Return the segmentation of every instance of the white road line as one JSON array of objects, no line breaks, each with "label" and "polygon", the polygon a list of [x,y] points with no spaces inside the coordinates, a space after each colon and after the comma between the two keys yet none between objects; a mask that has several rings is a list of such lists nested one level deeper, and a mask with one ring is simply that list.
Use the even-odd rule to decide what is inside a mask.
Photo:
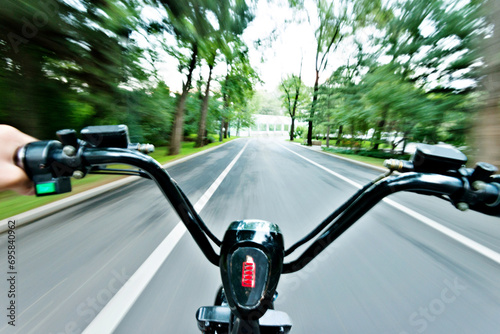
[{"label": "white road line", "polygon": [[280,146],[301,158],[323,170],[342,180],[359,189],[363,188],[362,187],[362,186],[348,178],[341,175],[325,167],[320,164],[313,161],[280,144],[279,143]]},{"label": "white road line", "polygon": [[[113,297],[83,332],[85,334],[95,334],[112,333],[117,327],[139,297],[186,231],[184,224],[180,221],[175,227],[138,269]],[[197,212],[200,212],[212,196],[238,160],[248,145],[248,140],[242,149],[215,181],[197,202],[194,207]]]},{"label": "white road line", "polygon": [[[390,199],[385,198],[383,201],[394,208],[404,213],[434,229],[444,234],[452,239],[477,252],[491,260],[499,264],[500,264],[500,254],[489,248],[467,237],[456,232],[429,218]],[[361,185],[319,164],[280,144],[285,149],[316,166],[333,175],[350,184],[359,189],[362,189]]]},{"label": "white road line", "polygon": [[484,256],[499,264],[500,264],[500,254],[489,248],[452,230],[449,228],[440,224],[433,220],[398,203],[397,203],[387,198],[383,201],[402,212],[407,214],[412,217],[431,227],[453,239],[458,242],[470,248]]}]

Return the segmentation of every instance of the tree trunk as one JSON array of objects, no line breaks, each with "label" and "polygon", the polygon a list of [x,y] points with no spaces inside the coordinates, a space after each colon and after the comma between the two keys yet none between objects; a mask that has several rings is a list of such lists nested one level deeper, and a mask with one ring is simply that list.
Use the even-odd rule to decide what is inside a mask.
[{"label": "tree trunk", "polygon": [[340,146],[342,138],[343,129],[343,125],[340,125],[339,127],[337,139],[336,144],[338,146]]},{"label": "tree trunk", "polygon": [[187,99],[188,93],[191,87],[192,75],[194,70],[196,66],[196,61],[198,49],[197,48],[197,44],[193,44],[192,55],[191,62],[190,60],[189,70],[186,82],[183,86],[183,90],[181,95],[179,98],[175,114],[169,148],[169,155],[174,155],[179,154],[183,133],[185,104]]},{"label": "tree trunk", "polygon": [[380,121],[378,124],[374,134],[373,137],[374,144],[372,149],[374,150],[378,150],[380,145],[381,137],[382,133],[380,129],[384,127],[380,125],[382,123],[383,125],[383,121]]},{"label": "tree trunk", "polygon": [[485,45],[482,46],[483,55],[485,59],[487,72],[483,83],[486,90],[486,98],[483,109],[478,112],[471,134],[474,148],[473,160],[489,162],[500,168],[500,151],[498,148],[500,145],[500,59],[498,56],[500,52],[500,5],[497,0],[490,0],[485,4],[489,17],[489,23],[494,24],[494,31],[492,37],[484,40]]},{"label": "tree trunk", "polygon": [[209,75],[207,81],[205,92],[201,108],[201,112],[198,131],[197,138],[195,145],[195,147],[201,147],[205,145],[206,120],[207,118],[210,89],[211,77],[212,77],[213,63],[209,67]]},{"label": "tree trunk", "polygon": [[292,117],[291,119],[290,136],[290,141],[294,141],[295,122],[295,117]]},{"label": "tree trunk", "polygon": [[221,115],[220,124],[219,138],[219,142],[222,142],[223,140],[223,127],[224,121],[222,116]]},{"label": "tree trunk", "polygon": [[407,144],[407,138],[405,133],[405,136],[403,140],[402,154],[405,154],[405,152]]},{"label": "tree trunk", "polygon": [[[228,128],[228,122],[222,115],[221,120],[221,128],[220,126],[221,132],[220,137],[220,141],[223,141],[223,138],[227,138],[228,131],[227,126]],[[227,112],[229,108],[229,98],[226,92],[227,90],[226,88],[223,93],[224,111],[228,114]],[[224,83],[224,85],[226,85],[229,77],[229,71],[228,69]]]},{"label": "tree trunk", "polygon": [[378,150],[379,148],[380,143],[383,130],[385,126],[387,115],[387,111],[384,111],[382,115],[382,119],[378,122],[377,129],[376,128],[373,138],[374,136],[375,142],[373,148],[373,150]]},{"label": "tree trunk", "polygon": [[327,129],[326,143],[326,147],[329,148],[330,146],[330,134],[331,126],[332,125],[328,124]]},{"label": "tree trunk", "polygon": [[315,107],[317,99],[317,95],[319,88],[319,70],[316,70],[316,76],[313,93],[313,99],[311,109],[310,118],[308,124],[307,144],[308,146],[312,146],[312,141],[313,119],[315,111]]},{"label": "tree trunk", "polygon": [[229,128],[229,122],[228,120],[224,120],[224,137],[225,139],[228,138],[228,133],[230,137]]},{"label": "tree trunk", "polygon": [[[301,76],[301,70],[300,71],[299,80],[298,80],[295,92],[294,104],[293,105],[291,116],[292,122],[290,132],[290,141],[294,141],[294,133],[295,129],[294,122],[295,124],[296,111],[298,102],[299,94],[300,96]],[[302,61],[301,63],[301,68],[302,70]]]}]

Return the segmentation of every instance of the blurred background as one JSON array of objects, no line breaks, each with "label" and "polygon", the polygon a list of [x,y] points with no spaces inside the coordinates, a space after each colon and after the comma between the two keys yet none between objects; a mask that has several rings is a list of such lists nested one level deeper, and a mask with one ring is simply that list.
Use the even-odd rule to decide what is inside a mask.
[{"label": "blurred background", "polygon": [[[109,0],[2,0],[0,8],[0,123],[10,124],[40,139],[54,139],[56,130],[106,124],[128,124],[131,140],[156,144],[155,159],[161,161],[239,136],[278,138],[234,141],[223,148],[169,168],[169,172],[195,202],[248,142],[246,152],[201,214],[220,237],[230,220],[256,217],[279,223],[290,240],[297,240],[355,190],[297,157],[298,152],[364,185],[378,175],[376,171],[290,145],[282,146],[284,139],[363,159],[408,155],[417,143],[451,145],[465,152],[472,162],[480,160],[500,166],[500,27],[500,0]],[[416,319],[433,333],[498,333],[500,306],[498,264],[392,208],[381,206],[336,244],[335,256],[323,258],[324,264],[281,281],[279,306],[292,315],[298,333],[350,332],[357,333],[422,333]],[[167,209],[159,191],[146,182],[139,183],[96,197],[19,229],[21,275],[20,333],[80,332],[101,308],[90,309],[90,298],[107,296],[101,307],[112,297],[107,288],[115,278],[132,275],[179,220]],[[186,323],[195,331],[194,313],[201,303],[210,304],[220,282],[217,271],[204,260],[190,238],[184,237],[117,332],[186,332]],[[500,251],[498,219],[469,212],[464,214],[432,198],[401,196],[397,200],[490,249],[497,256]],[[66,195],[32,198],[0,191],[0,219],[11,217]],[[440,300],[451,284],[464,288],[456,293],[457,302],[435,310],[439,317],[424,322],[420,306],[445,305]],[[101,174],[73,182],[73,194],[115,180]],[[10,330],[4,322],[1,333]]]},{"label": "blurred background", "polygon": [[498,149],[499,54],[498,1],[475,0],[387,1],[348,0],[336,1],[229,1],[199,0],[182,2],[165,0],[56,0],[25,1],[3,0],[0,14],[0,122],[12,125],[39,138],[53,138],[56,130],[63,128],[81,128],[87,125],[124,123],[128,125],[133,139],[168,146],[170,155],[178,153],[182,139],[197,141],[197,147],[243,128],[260,131],[253,114],[282,116],[290,118],[286,126],[264,130],[287,132],[291,140],[300,137],[310,145],[313,139],[324,140],[322,145],[359,150],[405,150],[408,142],[447,143],[464,149],[476,158],[500,164]]}]

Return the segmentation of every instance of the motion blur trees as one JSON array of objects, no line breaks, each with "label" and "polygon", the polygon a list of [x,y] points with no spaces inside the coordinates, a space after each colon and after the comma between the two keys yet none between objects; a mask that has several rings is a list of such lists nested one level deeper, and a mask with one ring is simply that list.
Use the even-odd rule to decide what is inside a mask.
[{"label": "motion blur trees", "polygon": [[223,99],[223,112],[221,116],[221,140],[223,135],[226,139],[228,136],[229,124],[232,119],[236,120],[238,129],[241,126],[249,126],[251,122],[251,109],[246,106],[248,102],[254,94],[254,86],[256,82],[260,80],[257,74],[251,65],[248,56],[248,47],[242,43],[235,43],[230,53],[225,54],[227,69],[226,76],[220,82]]},{"label": "motion blur trees", "polygon": [[[251,11],[244,0],[231,1],[227,0],[222,1],[208,0],[193,0],[185,2],[181,2],[166,0],[155,0],[164,7],[169,17],[160,24],[161,28],[174,34],[178,45],[170,50],[171,54],[180,60],[180,70],[185,72],[186,76],[177,104],[169,147],[169,155],[179,154],[181,140],[183,135],[185,106],[187,97],[192,85],[192,76],[197,63],[198,55],[205,54],[210,64],[214,58],[218,48],[224,48],[224,44],[231,43],[231,35],[237,36],[241,34],[246,26],[253,18]],[[187,58],[181,50],[190,50],[190,54]],[[208,100],[201,105],[208,106]],[[209,93],[209,83],[207,83],[208,91]],[[202,136],[204,131],[200,129]]]},{"label": "motion blur trees", "polygon": [[355,137],[357,131],[366,132],[369,128],[368,124],[370,116],[370,112],[363,102],[363,97],[366,91],[366,86],[361,83],[361,75],[360,70],[363,64],[362,53],[359,53],[355,63],[339,67],[321,87],[318,92],[318,112],[316,116],[316,123],[327,127],[327,146],[329,146],[330,132],[332,127],[337,127],[337,140],[336,144],[339,145],[346,127],[350,127],[351,136]]},{"label": "motion blur trees", "polygon": [[87,123],[91,117],[101,120],[126,108],[126,94],[120,86],[136,79],[141,81],[145,75],[138,65],[140,52],[129,38],[129,34],[137,25],[138,16],[133,1],[114,1],[98,2],[82,1],[78,7],[69,6],[65,1],[55,0],[34,2],[6,0],[0,10],[0,64],[2,93],[1,116],[2,120],[38,137],[53,135],[53,131],[61,127],[80,126]]},{"label": "motion blur trees", "polygon": [[[179,72],[185,72],[186,78],[182,85],[182,90],[178,98],[169,142],[168,153],[172,155],[178,154],[180,149],[181,141],[183,135],[185,108],[187,98],[192,85],[193,73],[196,68],[200,42],[215,30],[208,17],[209,12],[213,14],[208,2],[199,1],[183,2],[182,3],[168,0],[157,0],[156,2],[164,7],[167,13],[168,17],[163,20],[163,25],[157,26],[155,28],[161,27],[160,31],[166,30],[172,33],[175,37],[177,45],[168,49],[169,53],[179,61]],[[183,53],[184,50],[189,50],[189,54]]]},{"label": "motion blur trees", "polygon": [[[353,1],[353,19],[345,22],[350,24],[353,33],[349,37],[349,43],[343,40],[343,48],[353,44],[352,38],[365,38],[365,43],[357,43],[358,47],[349,59],[357,57],[357,62],[338,65],[331,76],[318,90],[318,99],[313,109],[316,114],[314,118],[316,123],[327,127],[337,125],[340,138],[348,124],[354,137],[370,128],[375,129],[372,148],[378,149],[380,144],[390,138],[393,149],[402,141],[409,139],[432,143],[446,141],[459,145],[463,144],[478,94],[474,90],[478,85],[480,74],[478,70],[483,62],[475,41],[483,39],[491,30],[480,10],[482,1],[451,2],[442,0],[422,1],[408,0],[394,3],[386,3],[384,8],[380,2]],[[368,27],[371,32],[370,38],[366,38],[367,30],[363,27]],[[383,141],[382,134],[392,134]]]},{"label": "motion blur trees", "polygon": [[[328,60],[331,55],[338,47],[345,37],[352,35],[359,28],[374,23],[382,23],[387,21],[390,16],[387,11],[382,10],[382,5],[380,0],[343,0],[337,1],[315,0],[315,5],[317,14],[317,18],[308,17],[310,24],[316,24],[315,33],[316,50],[315,51],[315,80],[308,127],[307,144],[311,146],[312,142],[313,124],[317,110],[317,103],[320,85],[320,76],[326,71],[328,64]],[[305,9],[304,1],[295,1],[289,1],[291,6],[300,9]]]},{"label": "motion blur trees", "polygon": [[400,66],[400,71],[403,77],[428,90],[458,93],[470,90],[477,82],[481,61],[476,42],[484,38],[488,30],[486,22],[481,14],[481,1],[452,2],[441,0],[432,0],[424,3],[420,1],[406,1],[395,7],[394,11],[400,11],[401,15],[395,15],[388,25],[387,35],[383,42],[384,47],[388,47],[387,55],[392,56],[392,62]]},{"label": "motion blur trees", "polygon": [[492,25],[487,38],[480,43],[479,50],[484,58],[484,64],[482,74],[484,75],[481,84],[484,91],[484,96],[482,96],[481,107],[471,133],[474,146],[474,159],[477,161],[486,161],[494,164],[500,168],[500,152],[499,148],[500,142],[500,59],[500,6],[499,1],[487,0],[483,8],[485,17],[487,22]]},{"label": "motion blur trees", "polygon": [[[253,18],[245,2],[243,1],[231,11],[226,11],[220,14],[226,16],[223,20],[225,26],[224,30],[215,31],[213,36],[211,36],[203,43],[205,46],[205,59],[209,67],[209,74],[206,84],[205,93],[201,109],[196,146],[203,146],[204,139],[206,128],[206,115],[208,108],[208,104],[210,89],[210,84],[212,77],[212,72],[215,65],[216,56],[219,51],[223,56],[226,62],[227,67],[230,68],[234,58],[239,56],[244,58],[247,57],[247,51],[243,51],[246,47],[240,38],[241,35],[248,24]],[[252,81],[252,77],[255,73],[246,59],[248,66],[239,67],[243,72],[242,74]],[[243,122],[247,123],[246,113],[240,109],[237,113],[238,127]],[[223,96],[227,98],[227,92],[223,92]],[[221,122],[225,123],[222,117]],[[243,104],[242,108],[246,109]]]},{"label": "motion blur trees", "polygon": [[319,21],[315,33],[316,45],[315,68],[315,79],[311,109],[308,125],[307,144],[312,146],[313,120],[316,106],[316,102],[318,98],[319,82],[320,75],[325,69],[328,63],[328,57],[331,50],[336,48],[342,39],[345,32],[343,29],[347,22],[348,1],[328,2],[324,0],[317,0],[316,5]]},{"label": "motion blur trees", "polygon": [[217,50],[212,49],[206,60],[209,70],[208,78],[205,85],[205,92],[202,99],[202,104],[200,110],[200,117],[198,127],[197,137],[195,147],[201,147],[205,145],[206,120],[207,118],[208,108],[210,96],[210,86],[212,79],[212,75],[213,69],[215,65],[216,54]]},{"label": "motion blur trees", "polygon": [[[487,30],[485,21],[480,13],[481,1],[473,1],[460,3],[438,0],[433,0],[424,3],[417,1],[406,1],[395,7],[393,12],[401,12],[389,21],[387,31],[382,43],[383,48],[388,48],[387,55],[391,57],[390,71],[382,75],[381,82],[385,81],[388,76],[397,76],[398,91],[391,91],[387,85],[385,91],[380,97],[386,97],[400,96],[399,100],[392,98],[394,104],[399,112],[394,115],[401,120],[397,123],[407,125],[394,127],[395,131],[402,130],[403,134],[410,135],[416,140],[434,143],[441,140],[463,143],[467,125],[466,121],[475,105],[470,103],[472,91],[477,85],[479,77],[478,69],[482,62],[475,41],[483,39]],[[405,109],[410,111],[401,113]]]},{"label": "motion blur trees", "polygon": [[[100,1],[82,0],[78,1],[46,0],[33,2],[6,0],[0,9],[0,120],[40,138],[52,137],[55,130],[68,127],[77,128],[92,124],[125,123],[130,127],[133,136],[141,140],[146,139],[156,144],[169,142],[170,153],[178,153],[183,134],[200,132],[200,138],[205,136],[206,122],[213,132],[214,116],[209,114],[210,109],[220,116],[218,101],[210,102],[211,73],[218,59],[216,55],[232,53],[233,44],[242,45],[238,38],[254,15],[244,0],[229,1],[199,0],[180,2],[165,0],[116,0]],[[181,92],[172,91],[160,78],[155,64],[161,57],[159,49],[143,49],[146,40],[161,44],[179,65],[179,71],[186,75]],[[191,92],[194,71],[203,61],[209,68],[209,74],[200,99]],[[230,74],[233,78],[239,68],[251,82],[253,73],[236,65]],[[155,15],[140,17],[153,8],[157,10]],[[188,116],[189,124],[184,124],[185,109],[189,109]],[[248,91],[245,80],[240,80],[243,91]],[[238,119],[249,119],[244,113],[238,112]],[[239,96],[230,98],[238,102]],[[219,62],[228,60],[220,57]]]}]

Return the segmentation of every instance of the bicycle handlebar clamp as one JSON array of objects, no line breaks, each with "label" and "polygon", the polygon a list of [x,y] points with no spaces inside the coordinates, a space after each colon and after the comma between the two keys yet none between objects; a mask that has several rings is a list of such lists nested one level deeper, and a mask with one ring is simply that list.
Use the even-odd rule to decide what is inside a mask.
[{"label": "bicycle handlebar clamp", "polygon": [[23,150],[23,164],[28,175],[33,180],[35,187],[35,192],[37,196],[42,196],[65,193],[71,191],[71,183],[70,178],[75,169],[68,166],[72,164],[79,165],[79,158],[75,157],[69,159],[69,165],[60,162],[54,157],[61,157],[64,155],[63,150],[63,145],[58,141],[52,140],[50,141],[43,141],[33,142],[26,145]]}]

